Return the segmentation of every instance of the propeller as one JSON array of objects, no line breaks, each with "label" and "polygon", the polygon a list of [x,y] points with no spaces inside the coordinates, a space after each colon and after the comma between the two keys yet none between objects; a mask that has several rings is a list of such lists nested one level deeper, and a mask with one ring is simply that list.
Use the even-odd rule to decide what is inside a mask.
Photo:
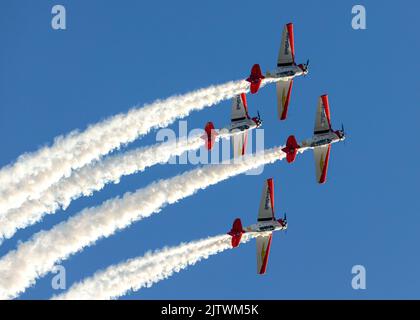
[{"label": "propeller", "polygon": [[260,120],[260,115],[259,111],[257,111],[257,115],[259,120]]},{"label": "propeller", "polygon": [[[345,137],[347,137],[345,135],[345,131],[343,123],[342,122],[341,130],[344,138]],[[346,139],[344,141],[344,145],[346,145]]]},{"label": "propeller", "polygon": [[285,212],[282,220],[285,225],[287,226],[287,219],[286,212]]},{"label": "propeller", "polygon": [[287,227],[284,231],[287,236],[288,225],[287,224],[287,220],[286,211],[284,214],[283,221]]},{"label": "propeller", "polygon": [[305,66],[305,71],[304,76],[306,76],[308,69],[309,63],[309,59],[308,59]]}]

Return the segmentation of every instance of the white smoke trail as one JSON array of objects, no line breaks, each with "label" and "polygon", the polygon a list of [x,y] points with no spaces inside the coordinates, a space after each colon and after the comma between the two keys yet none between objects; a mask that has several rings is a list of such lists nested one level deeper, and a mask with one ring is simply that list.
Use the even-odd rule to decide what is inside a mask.
[{"label": "white smoke trail", "polygon": [[[207,106],[211,106],[248,90],[249,84],[243,80],[239,80],[191,92],[183,95],[173,96],[161,101],[157,101],[144,107],[130,110],[128,113],[116,115],[96,124],[90,126],[83,132],[74,131],[66,136],[56,138],[52,146],[45,147],[37,151],[20,156],[15,163],[2,168],[0,172],[0,213],[20,206],[24,201],[39,198],[39,194],[64,177],[68,177],[72,170],[80,168],[119,147],[133,141],[142,135],[146,134],[153,128],[165,127],[177,119],[185,117],[195,110],[200,110]],[[265,81],[262,85],[266,84],[270,81]]]},{"label": "white smoke trail", "polygon": [[[187,243],[183,243],[175,247],[166,247],[161,250],[151,251],[147,252],[144,256],[128,260],[119,264],[111,266],[103,270],[96,272],[93,276],[73,285],[67,292],[52,298],[59,300],[89,300],[96,299],[100,300],[109,299],[114,299],[124,295],[131,291],[135,292],[144,287],[150,287],[154,284],[169,277],[174,274],[210,256],[232,248],[230,235],[220,235]],[[255,234],[244,234],[240,243],[248,242]]]},{"label": "white smoke trail", "polygon": [[[41,231],[37,233],[29,240],[19,244],[17,249],[9,252],[0,260],[0,299],[7,299],[14,298],[35,282],[36,279],[44,275],[53,268],[55,264],[80,251],[87,246],[92,245],[99,239],[107,237],[137,221],[159,211],[168,204],[172,204],[201,190],[231,177],[266,164],[272,163],[285,157],[285,153],[281,150],[281,146],[251,155],[245,156],[242,161],[232,164],[223,163],[216,165],[209,165],[189,171],[169,179],[157,181],[144,188],[132,193],[127,193],[121,198],[115,198],[107,201],[97,207],[85,209],[78,214],[55,226],[50,231]],[[303,152],[307,148],[303,148],[298,151]]]},{"label": "white smoke trail", "polygon": [[[19,230],[40,221],[47,214],[51,214],[61,208],[67,208],[71,201],[83,196],[89,196],[95,191],[101,190],[107,183],[119,183],[121,177],[142,171],[153,165],[166,162],[173,156],[181,155],[185,152],[198,149],[205,144],[200,135],[195,135],[186,139],[175,140],[133,150],[123,154],[113,155],[99,162],[94,162],[73,172],[71,176],[63,179],[46,190],[41,194],[39,199],[30,200],[23,203],[21,207],[9,211],[0,217],[0,241],[10,238]],[[216,140],[230,137],[230,134],[225,133],[217,136]]]}]

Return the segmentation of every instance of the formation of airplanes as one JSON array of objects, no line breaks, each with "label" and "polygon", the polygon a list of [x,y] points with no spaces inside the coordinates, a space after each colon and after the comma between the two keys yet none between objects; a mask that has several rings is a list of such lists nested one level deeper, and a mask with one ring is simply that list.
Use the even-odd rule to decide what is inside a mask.
[{"label": "formation of airplanes", "polygon": [[[250,83],[249,88],[251,94],[257,93],[264,79],[275,79],[276,87],[278,116],[280,120],[285,120],[287,116],[293,84],[293,79],[298,76],[307,75],[309,71],[309,60],[304,64],[295,64],[294,32],[292,23],[287,23],[283,29],[276,69],[263,75],[259,64],[253,65],[250,76],[245,80]],[[300,148],[309,148],[314,150],[316,181],[322,185],[326,181],[331,145],[345,139],[344,127],[337,131],[332,128],[328,94],[319,96],[315,118],[314,133],[312,137],[298,143],[294,135],[289,136],[282,150],[286,155],[287,162],[292,163],[295,159]],[[256,238],[257,256],[257,273],[262,274],[266,273],[272,238],[272,232],[282,230],[286,230],[288,225],[286,216],[276,220],[274,212],[274,188],[273,177],[265,181],[256,224],[243,228],[240,218],[235,219],[232,228],[228,233],[231,237],[231,243],[234,248],[239,246],[243,233],[253,234]],[[243,93],[234,97],[232,103],[231,124],[227,127],[216,130],[212,122],[208,122],[205,127],[205,133],[203,137],[208,150],[212,149],[217,135],[228,134],[232,136],[234,148],[234,157],[241,156],[246,153],[247,136],[249,131],[260,127],[263,123],[258,112],[257,117],[250,118],[245,93]]]}]

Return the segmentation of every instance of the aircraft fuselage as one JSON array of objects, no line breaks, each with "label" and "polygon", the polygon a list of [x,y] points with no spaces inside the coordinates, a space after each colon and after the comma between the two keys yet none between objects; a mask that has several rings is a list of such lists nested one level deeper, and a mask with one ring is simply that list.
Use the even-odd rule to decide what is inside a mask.
[{"label": "aircraft fuselage", "polygon": [[256,128],[260,126],[253,120],[251,119],[246,118],[243,120],[231,122],[231,124],[229,130],[230,132],[241,131],[251,130]]},{"label": "aircraft fuselage", "polygon": [[255,129],[261,126],[263,121],[259,120],[260,122],[258,123],[252,119],[250,118],[244,118],[243,120],[235,121],[231,122],[230,126],[224,128],[220,130],[220,134],[226,133],[233,134]]},{"label": "aircraft fuselage", "polygon": [[302,147],[306,147],[313,148],[326,145],[332,144],[345,139],[345,136],[339,131],[335,131],[331,130],[324,133],[313,134],[315,135],[313,137],[303,141],[301,142]]},{"label": "aircraft fuselage", "polygon": [[289,80],[297,76],[300,76],[308,73],[307,69],[306,71],[302,70],[302,68],[297,65],[290,65],[288,66],[281,66],[277,67],[274,71],[270,71],[266,73],[266,78],[280,78],[283,80]]},{"label": "aircraft fuselage", "polygon": [[261,233],[265,232],[269,232],[288,229],[287,228],[287,224],[283,224],[276,220],[272,220],[268,221],[261,221],[257,223],[247,227],[244,230],[247,232]]}]

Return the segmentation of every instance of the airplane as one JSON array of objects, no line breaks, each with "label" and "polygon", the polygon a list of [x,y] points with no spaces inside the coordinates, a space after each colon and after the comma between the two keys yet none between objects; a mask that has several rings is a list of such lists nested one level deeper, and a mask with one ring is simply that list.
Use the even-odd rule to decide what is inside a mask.
[{"label": "airplane", "polygon": [[277,61],[277,68],[271,72],[267,72],[265,76],[263,76],[259,64],[256,64],[252,67],[250,76],[245,80],[250,82],[250,90],[252,94],[257,93],[263,79],[276,79],[281,80],[276,82],[278,113],[280,120],[284,120],[286,119],[293,83],[293,78],[302,75],[306,75],[309,71],[308,67],[309,65],[309,60],[307,60],[306,64],[295,64],[295,52],[294,41],[293,24],[289,23],[285,25],[283,32]]},{"label": "airplane", "polygon": [[270,178],[265,181],[259,209],[257,223],[245,228],[242,227],[241,220],[238,218],[234,220],[232,228],[228,233],[231,237],[231,243],[233,248],[238,247],[241,241],[242,236],[244,233],[248,233],[256,235],[257,259],[257,274],[264,274],[266,271],[268,260],[272,239],[272,233],[275,231],[288,229],[286,213],[283,219],[276,220],[274,213],[274,186],[273,179]]},{"label": "airplane", "polygon": [[306,148],[312,148],[314,152],[316,175],[317,182],[321,184],[326,182],[329,158],[330,154],[331,144],[345,140],[344,126],[342,125],[341,130],[333,130],[331,123],[328,95],[325,94],[319,97],[315,120],[314,134],[312,138],[302,141],[300,145],[297,143],[296,138],[292,135],[287,138],[286,146],[282,150],[287,154],[286,158],[288,163],[292,163],[295,159],[299,148],[303,147]]},{"label": "airplane", "polygon": [[229,127],[216,130],[212,122],[208,122],[204,128],[205,132],[202,138],[205,140],[205,145],[208,151],[212,149],[217,135],[231,135],[234,143],[234,156],[237,157],[245,154],[246,150],[248,131],[259,127],[262,125],[262,121],[258,111],[258,117],[251,118],[248,113],[248,109],[245,92],[234,97],[232,102],[231,123]]}]

